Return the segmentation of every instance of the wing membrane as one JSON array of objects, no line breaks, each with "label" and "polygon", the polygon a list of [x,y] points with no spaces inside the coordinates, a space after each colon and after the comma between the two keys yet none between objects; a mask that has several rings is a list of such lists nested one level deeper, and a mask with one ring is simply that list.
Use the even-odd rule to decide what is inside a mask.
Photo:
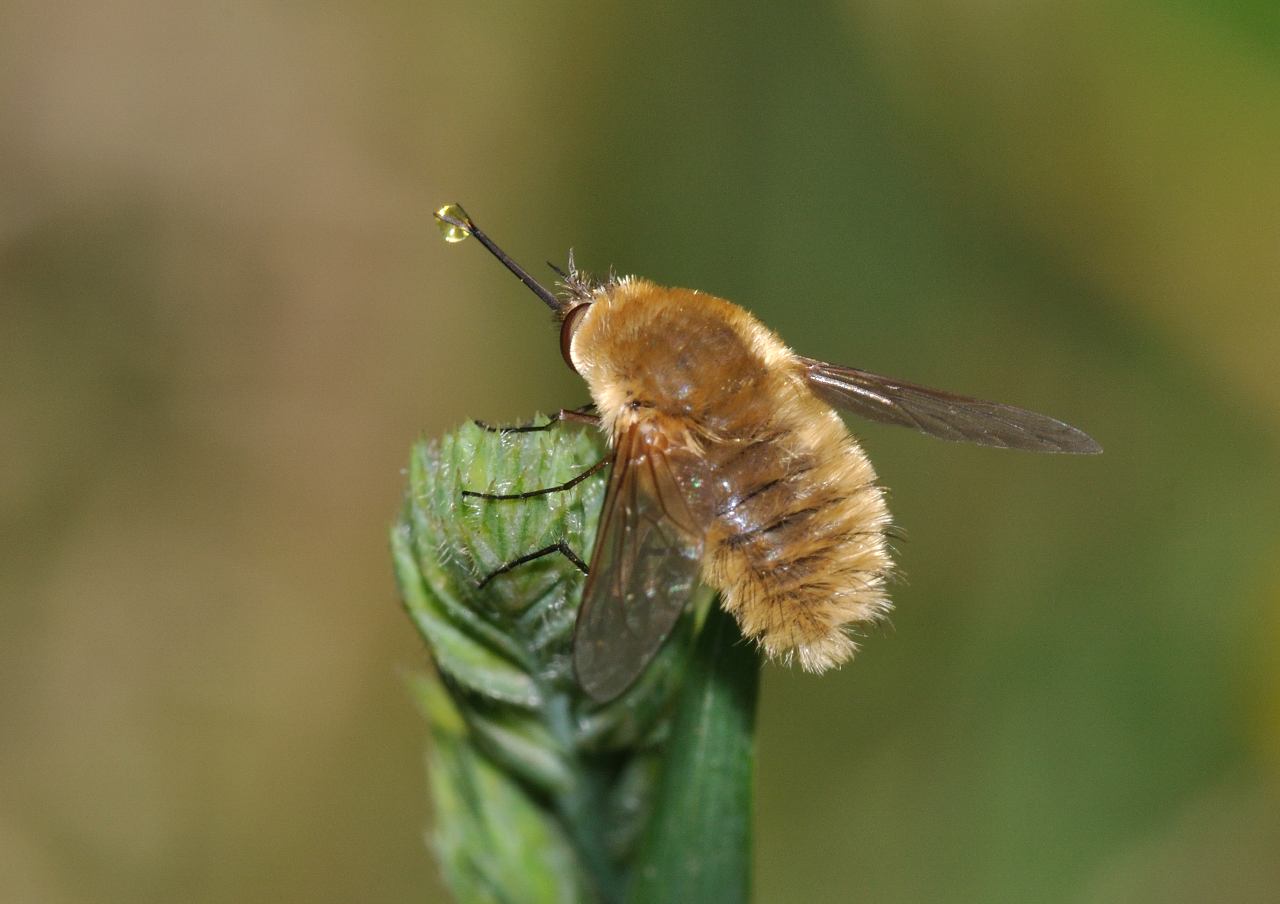
[{"label": "wing membrane", "polygon": [[573,641],[573,660],[579,682],[590,696],[604,703],[625,691],[654,656],[680,616],[697,581],[703,540],[675,471],[688,465],[674,465],[667,454],[655,448],[640,426],[626,430],[615,444],[615,455]]},{"label": "wing membrane", "polygon": [[852,368],[801,357],[809,386],[820,398],[835,406],[875,421],[909,427],[940,439],[1040,452],[1095,454],[1102,451],[1100,445],[1081,430],[1051,417],[1012,406],[954,394]]}]

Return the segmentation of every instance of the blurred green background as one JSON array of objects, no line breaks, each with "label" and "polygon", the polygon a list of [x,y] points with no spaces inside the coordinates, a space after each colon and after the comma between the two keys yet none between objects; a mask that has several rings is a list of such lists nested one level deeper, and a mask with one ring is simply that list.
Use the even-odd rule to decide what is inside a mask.
[{"label": "blurred green background", "polygon": [[707,290],[747,306],[805,353],[1042,410],[1084,426],[1107,447],[1101,459],[1061,459],[947,445],[888,428],[858,425],[905,531],[894,627],[870,639],[856,664],[821,680],[770,667],[765,674],[758,770],[757,893],[759,901],[1266,901],[1280,896],[1280,485],[1280,16],[1274,3],[980,3],[865,0],[828,4],[203,4],[15,0],[0,12],[0,504],[0,900],[54,902],[438,901],[444,896],[421,838],[428,819],[421,763],[424,730],[402,682],[424,655],[395,598],[385,544],[410,443],[474,417],[506,421],[585,400],[539,304],[475,245],[444,246],[429,212],[455,199],[530,268],[575,246],[581,264]]}]

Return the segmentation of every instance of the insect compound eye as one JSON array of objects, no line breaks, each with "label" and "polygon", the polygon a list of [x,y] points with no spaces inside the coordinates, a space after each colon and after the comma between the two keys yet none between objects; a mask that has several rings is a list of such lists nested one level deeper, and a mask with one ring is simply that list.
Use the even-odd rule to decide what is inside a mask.
[{"label": "insect compound eye", "polygon": [[572,339],[580,325],[583,317],[590,306],[591,302],[583,302],[568,310],[562,322],[560,341],[562,357],[571,370],[577,372],[571,356]]}]

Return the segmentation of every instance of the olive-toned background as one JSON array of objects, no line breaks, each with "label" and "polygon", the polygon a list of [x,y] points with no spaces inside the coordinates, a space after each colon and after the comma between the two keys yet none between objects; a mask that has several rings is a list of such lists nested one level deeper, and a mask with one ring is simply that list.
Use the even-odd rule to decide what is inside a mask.
[{"label": "olive-toned background", "polygon": [[396,602],[384,543],[410,442],[476,416],[502,421],[585,400],[539,304],[476,246],[442,244],[429,211],[456,199],[530,267],[576,247],[580,262],[710,291],[748,306],[805,353],[1044,410],[1088,428],[1108,449],[1101,459],[1062,459],[954,446],[859,423],[905,533],[894,621],[850,668],[820,679],[768,668],[760,720],[757,896],[760,901],[1272,901],[1280,888],[1280,487],[1280,18],[1273,3],[994,3],[857,0],[843,4],[574,3],[190,4],[16,0],[0,13],[0,861],[0,899],[48,902],[438,901],[443,897],[425,847],[424,731],[402,682],[424,657]]}]

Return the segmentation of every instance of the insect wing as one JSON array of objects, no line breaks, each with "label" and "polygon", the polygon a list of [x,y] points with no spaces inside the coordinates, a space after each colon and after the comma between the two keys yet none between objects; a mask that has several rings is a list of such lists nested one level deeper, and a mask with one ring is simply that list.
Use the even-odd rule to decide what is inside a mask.
[{"label": "insect wing", "polygon": [[703,539],[675,471],[697,466],[694,461],[675,463],[668,454],[655,448],[640,427],[632,427],[619,438],[574,635],[573,660],[579,683],[591,697],[601,702],[611,700],[628,688],[655,655],[680,616],[697,583]]},{"label": "insect wing", "polygon": [[830,404],[875,421],[909,427],[940,439],[1040,452],[1095,454],[1103,451],[1098,443],[1078,428],[1044,415],[1008,405],[958,395],[856,369],[801,357],[809,386],[815,394]]}]

